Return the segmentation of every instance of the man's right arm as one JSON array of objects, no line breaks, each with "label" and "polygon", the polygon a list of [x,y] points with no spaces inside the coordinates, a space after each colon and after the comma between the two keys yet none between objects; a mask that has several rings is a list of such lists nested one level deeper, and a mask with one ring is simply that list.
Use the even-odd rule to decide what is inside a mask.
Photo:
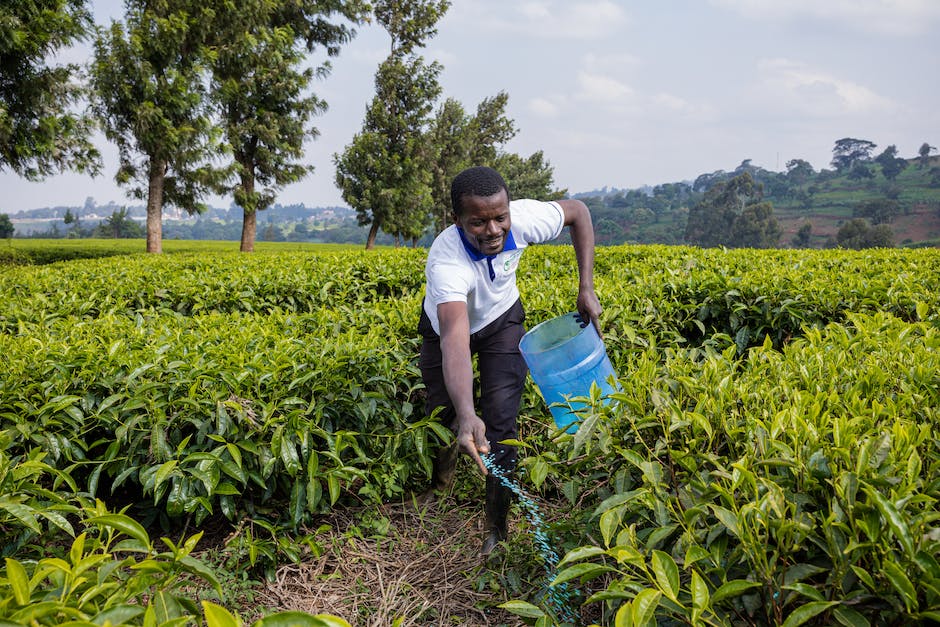
[{"label": "man's right arm", "polygon": [[486,476],[487,472],[479,453],[488,453],[489,449],[485,434],[485,425],[475,410],[473,399],[473,377],[470,347],[469,319],[465,302],[444,302],[437,306],[440,334],[440,343],[442,355],[442,366],[445,385],[456,412],[458,447],[473,458],[482,473]]}]

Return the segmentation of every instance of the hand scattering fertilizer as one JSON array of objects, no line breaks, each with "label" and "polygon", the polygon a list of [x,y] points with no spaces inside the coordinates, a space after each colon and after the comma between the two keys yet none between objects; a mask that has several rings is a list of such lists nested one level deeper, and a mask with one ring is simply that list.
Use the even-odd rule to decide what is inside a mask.
[{"label": "hand scattering fertilizer", "polygon": [[556,568],[559,561],[559,556],[551,546],[545,529],[545,525],[536,503],[522,488],[519,483],[509,477],[505,471],[495,463],[493,454],[489,453],[482,456],[484,464],[489,472],[516,495],[517,499],[533,529],[533,537],[536,548],[542,556],[546,577],[546,582],[543,597],[560,618],[569,623],[577,623],[577,617],[571,606],[571,593],[565,583],[552,587],[551,582],[556,577]]},{"label": "hand scattering fertilizer", "polygon": [[578,418],[575,412],[582,408],[582,403],[567,403],[567,398],[578,396],[589,396],[592,384],[596,382],[605,396],[615,391],[616,377],[602,340],[594,326],[577,312],[572,312],[540,323],[526,333],[518,346],[529,368],[531,374],[559,429],[566,428],[568,433],[577,432]]}]

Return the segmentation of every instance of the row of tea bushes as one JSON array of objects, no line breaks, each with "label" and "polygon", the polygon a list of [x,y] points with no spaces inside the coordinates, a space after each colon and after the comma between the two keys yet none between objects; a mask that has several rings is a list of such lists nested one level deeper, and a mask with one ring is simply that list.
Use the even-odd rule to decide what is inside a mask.
[{"label": "row of tea bushes", "polygon": [[[846,322],[813,329],[778,352],[768,343],[737,357],[734,346],[724,351],[642,351],[621,366],[620,390],[608,405],[587,413],[579,434],[559,436],[555,447],[525,461],[530,470],[540,466],[542,482],[566,484],[564,492],[578,501],[571,514],[581,523],[563,526],[568,550],[555,583],[581,586],[587,605],[599,604],[612,623],[642,625],[652,617],[679,624],[885,625],[930,623],[940,620],[940,331],[934,323],[908,323],[886,313],[848,315]],[[525,616],[549,616],[549,609],[523,605]]]},{"label": "row of tea bushes", "polygon": [[[357,324],[345,325],[332,308],[312,314],[209,314],[193,317],[164,314],[130,317],[109,315],[89,320],[64,321],[35,330],[29,335],[0,335],[0,350],[9,363],[0,385],[0,418],[6,431],[15,432],[22,451],[38,446],[85,491],[96,496],[146,502],[174,517],[192,513],[197,521],[218,510],[233,519],[243,507],[262,508],[267,501],[288,502],[287,519],[296,526],[311,512],[323,511],[337,501],[342,486],[366,500],[391,498],[429,473],[429,447],[448,437],[446,429],[422,416],[414,338],[389,335],[375,308]],[[398,311],[389,304],[381,318],[387,323]]]}]

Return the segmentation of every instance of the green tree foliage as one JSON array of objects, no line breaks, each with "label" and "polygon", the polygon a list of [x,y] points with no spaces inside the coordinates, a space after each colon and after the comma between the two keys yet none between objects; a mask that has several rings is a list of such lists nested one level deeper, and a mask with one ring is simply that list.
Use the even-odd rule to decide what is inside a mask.
[{"label": "green tree foliage", "polygon": [[936,147],[931,146],[928,142],[924,142],[919,149],[918,154],[918,160],[920,168],[925,168],[929,166],[930,157],[930,153],[937,150]]},{"label": "green tree foliage", "polygon": [[893,233],[887,225],[870,226],[867,220],[863,218],[854,218],[839,228],[836,238],[836,242],[839,247],[853,249],[884,248],[893,246]]},{"label": "green tree foliage", "polygon": [[842,171],[851,169],[857,163],[870,161],[872,151],[878,146],[872,142],[867,140],[846,137],[836,141],[833,150],[833,158],[830,164],[837,170]]},{"label": "green tree foliage", "polygon": [[[457,100],[449,98],[440,106],[427,134],[427,142],[436,155],[430,166],[432,170],[432,210],[436,230],[440,231],[449,224],[452,211],[450,197],[450,181],[464,168],[475,165],[487,165],[498,169],[503,146],[514,137],[517,131],[513,120],[507,117],[505,111],[508,101],[508,93],[500,92],[495,97],[484,99],[477,107],[475,115],[469,116]],[[503,172],[512,193],[516,196],[515,189],[509,182],[507,174]]]},{"label": "green tree foliage", "polygon": [[115,179],[121,184],[133,184],[132,195],[147,201],[147,252],[162,253],[162,212],[164,205],[174,205],[194,214],[205,208],[200,199],[211,189],[213,181],[207,162],[213,151],[213,134],[205,92],[205,42],[212,29],[213,10],[205,0],[127,0],[126,23],[115,21],[97,36],[91,76],[96,98],[96,109],[104,124],[106,136],[118,146],[121,166]]},{"label": "green tree foliage", "polygon": [[793,185],[801,185],[807,182],[815,175],[815,171],[810,163],[801,159],[794,159],[789,161],[785,164],[787,172],[787,177]]},{"label": "green tree foliage", "polygon": [[448,0],[382,0],[375,5],[375,17],[391,36],[391,53],[378,69],[375,79],[376,94],[367,108],[362,131],[356,135],[341,155],[334,155],[337,185],[342,191],[343,199],[356,210],[359,224],[371,226],[365,248],[372,249],[380,229],[398,238],[417,240],[427,227],[431,217],[432,197],[432,161],[436,155],[424,137],[430,127],[433,105],[442,90],[437,79],[443,67],[436,62],[426,64],[423,58],[414,54],[414,49],[424,45],[425,39],[436,34],[436,24],[450,6]]},{"label": "green tree foliage", "polygon": [[340,45],[349,41],[354,33],[347,25],[328,22],[335,14],[355,22],[362,20],[363,6],[357,2],[323,2],[273,3],[268,0],[251,0],[234,4],[220,3],[213,36],[214,50],[212,91],[221,119],[225,138],[232,151],[234,162],[230,172],[234,183],[225,187],[244,212],[240,250],[247,253],[254,249],[257,212],[268,208],[273,202],[279,189],[306,176],[314,168],[297,162],[302,157],[305,138],[318,136],[318,130],[308,126],[311,117],[324,111],[328,104],[307,90],[314,77],[323,78],[331,71],[328,61],[315,68],[306,66],[307,53],[322,47],[330,57],[339,53]]},{"label": "green tree foliage", "polygon": [[538,151],[526,159],[515,153],[507,153],[500,156],[496,161],[495,168],[500,171],[514,198],[532,198],[542,200],[555,200],[563,198],[567,195],[567,190],[553,190],[553,168],[544,157],[543,151]]},{"label": "green tree foliage", "polygon": [[121,239],[132,238],[139,238],[145,236],[145,231],[144,227],[130,217],[125,206],[115,212],[93,230],[92,237]]},{"label": "green tree foliage", "polygon": [[893,222],[894,218],[901,213],[901,207],[899,202],[894,199],[885,198],[881,199],[871,200],[860,202],[853,211],[854,217],[868,218],[872,225],[878,225]]},{"label": "green tree foliage", "polygon": [[726,181],[720,181],[711,186],[700,201],[690,209],[684,238],[688,243],[705,247],[714,247],[718,246],[766,248],[778,244],[780,229],[774,217],[772,203],[762,200],[763,193],[760,184],[756,183],[749,172],[745,172]]},{"label": "green tree foliage", "polygon": [[796,235],[792,240],[794,247],[799,248],[808,248],[811,240],[812,230],[812,224],[809,222],[805,222],[799,229]]},{"label": "green tree foliage", "polygon": [[898,157],[898,152],[895,145],[889,145],[884,151],[875,158],[875,162],[879,164],[883,175],[887,180],[892,181],[906,168],[908,164],[907,160]]},{"label": "green tree foliage", "polygon": [[15,231],[15,228],[9,216],[4,213],[0,213],[0,239],[11,239]]},{"label": "green tree foliage", "polygon": [[16,0],[0,3],[0,170],[7,168],[30,180],[38,180],[50,174],[69,169],[96,174],[100,171],[100,155],[89,139],[94,124],[90,117],[75,110],[84,97],[84,89],[76,79],[78,68],[75,64],[47,65],[47,60],[58,51],[86,38],[92,28],[86,0]]},{"label": "green tree foliage", "polygon": [[453,98],[447,98],[438,109],[427,135],[428,141],[434,147],[437,157],[430,163],[432,178],[431,189],[433,221],[438,232],[444,229],[450,222],[452,212],[450,196],[450,183],[454,176],[470,164],[470,158],[472,138],[469,132],[470,118],[459,101]]}]

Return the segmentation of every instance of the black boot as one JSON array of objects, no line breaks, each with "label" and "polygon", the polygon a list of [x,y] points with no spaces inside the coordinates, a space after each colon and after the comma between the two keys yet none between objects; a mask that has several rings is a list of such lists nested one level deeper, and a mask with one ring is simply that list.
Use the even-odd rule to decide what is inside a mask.
[{"label": "black boot", "polygon": [[439,449],[435,458],[433,466],[432,481],[432,488],[436,490],[449,490],[453,485],[458,455],[458,447],[455,441],[451,445]]},{"label": "black boot", "polygon": [[454,480],[459,451],[455,441],[449,446],[438,449],[433,464],[431,483],[430,487],[420,496],[420,500],[424,502],[431,502],[435,499],[437,491],[444,491],[448,490],[452,487]]},{"label": "black boot", "polygon": [[485,511],[484,536],[481,552],[482,557],[487,557],[491,554],[501,541],[507,540],[508,532],[507,521],[508,511],[511,503],[512,491],[506,487],[495,476],[489,475],[486,478]]}]

